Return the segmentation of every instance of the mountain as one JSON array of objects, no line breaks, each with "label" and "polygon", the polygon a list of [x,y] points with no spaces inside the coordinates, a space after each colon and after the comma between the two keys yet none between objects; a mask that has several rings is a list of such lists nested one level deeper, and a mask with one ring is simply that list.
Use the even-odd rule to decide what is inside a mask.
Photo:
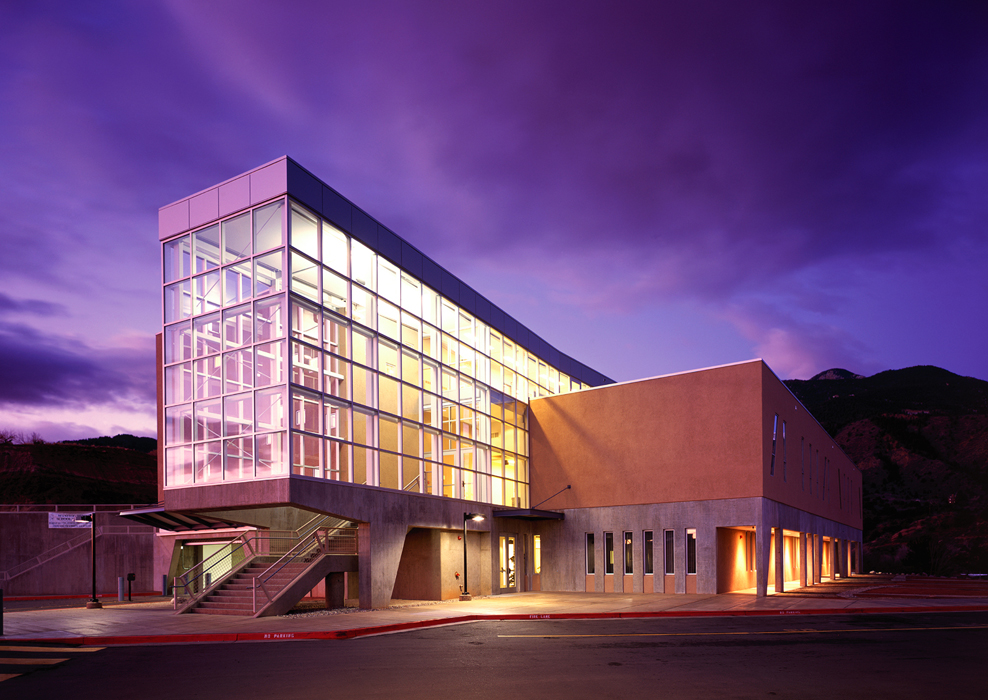
[{"label": "mountain", "polygon": [[785,383],[862,471],[864,491],[865,570],[943,574],[988,572],[988,382],[958,375],[937,367],[919,366],[863,377],[842,369],[831,369],[808,380],[789,380]]},{"label": "mountain", "polygon": [[157,440],[154,438],[133,436],[129,434],[120,434],[112,437],[104,436],[100,437],[66,441],[63,441],[59,444],[73,444],[92,445],[108,447],[119,447],[134,450],[148,454],[156,454],[157,446]]},{"label": "mountain", "polygon": [[126,448],[66,443],[45,443],[40,441],[29,444],[0,443],[0,503],[9,504],[146,504],[157,502],[157,458],[152,454]]}]

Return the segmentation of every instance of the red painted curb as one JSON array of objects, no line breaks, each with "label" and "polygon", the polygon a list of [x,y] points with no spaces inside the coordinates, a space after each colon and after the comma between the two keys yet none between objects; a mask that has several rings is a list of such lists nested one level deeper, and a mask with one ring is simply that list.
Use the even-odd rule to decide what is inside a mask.
[{"label": "red painted curb", "polygon": [[[72,599],[87,600],[91,599],[91,595],[59,595],[37,596],[18,596],[4,595],[4,601],[26,601],[49,600],[67,600]],[[142,596],[147,597],[164,597],[158,592],[135,592],[131,594],[134,597]],[[98,599],[117,599],[117,593],[96,594]]]},{"label": "red painted curb", "polygon": [[485,615],[477,614],[448,618],[407,622],[369,627],[327,631],[145,635],[121,636],[91,636],[60,638],[37,638],[27,639],[18,637],[16,641],[31,641],[92,646],[215,643],[270,641],[348,639],[425,628],[480,621],[561,620],[710,617],[817,615],[848,615],[894,613],[965,612],[988,612],[988,606],[971,606],[880,607],[872,608],[840,609],[707,611],[662,611],[640,612],[516,614]]}]

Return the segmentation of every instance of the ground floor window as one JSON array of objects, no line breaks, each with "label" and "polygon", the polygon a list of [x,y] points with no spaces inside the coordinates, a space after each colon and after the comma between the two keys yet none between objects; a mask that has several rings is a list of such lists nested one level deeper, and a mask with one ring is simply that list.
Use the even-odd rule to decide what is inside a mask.
[{"label": "ground floor window", "polygon": [[534,564],[534,574],[538,575],[541,571],[541,539],[540,535],[533,535],[533,542]]},{"label": "ground floor window", "polygon": [[594,533],[586,533],[586,571],[587,575],[593,575],[595,572],[595,560]]},{"label": "ground floor window", "polygon": [[632,532],[626,531],[624,534],[624,573],[627,575],[633,574],[633,537]]},{"label": "ground floor window", "polygon": [[687,574],[696,574],[696,533],[695,529],[686,529],[686,554]]},{"label": "ground floor window", "polygon": [[643,560],[644,574],[649,575],[654,573],[653,550],[653,531],[645,531],[643,534]]},{"label": "ground floor window", "polygon": [[665,575],[673,575],[675,572],[674,541],[674,530],[667,530],[664,532],[665,538],[664,549],[665,571]]},{"label": "ground floor window", "polygon": [[604,535],[605,557],[605,574],[614,574],[614,542],[613,533],[609,532],[605,532]]}]

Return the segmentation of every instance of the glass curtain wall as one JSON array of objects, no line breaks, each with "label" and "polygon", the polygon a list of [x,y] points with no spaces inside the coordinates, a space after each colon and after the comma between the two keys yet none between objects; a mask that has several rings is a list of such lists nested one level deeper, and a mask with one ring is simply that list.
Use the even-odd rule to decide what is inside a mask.
[{"label": "glass curtain wall", "polygon": [[519,507],[528,507],[528,400],[581,389],[581,384],[501,334],[375,252],[290,199],[281,199],[163,242],[164,375],[166,488],[292,474]]}]

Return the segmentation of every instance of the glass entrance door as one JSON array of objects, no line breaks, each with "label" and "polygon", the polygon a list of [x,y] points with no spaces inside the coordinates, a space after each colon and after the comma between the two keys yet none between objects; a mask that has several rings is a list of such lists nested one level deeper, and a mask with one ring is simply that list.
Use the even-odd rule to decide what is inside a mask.
[{"label": "glass entrance door", "polygon": [[500,577],[499,584],[501,591],[510,590],[517,591],[516,574],[515,549],[515,537],[511,536],[501,536],[499,539],[499,561]]}]

